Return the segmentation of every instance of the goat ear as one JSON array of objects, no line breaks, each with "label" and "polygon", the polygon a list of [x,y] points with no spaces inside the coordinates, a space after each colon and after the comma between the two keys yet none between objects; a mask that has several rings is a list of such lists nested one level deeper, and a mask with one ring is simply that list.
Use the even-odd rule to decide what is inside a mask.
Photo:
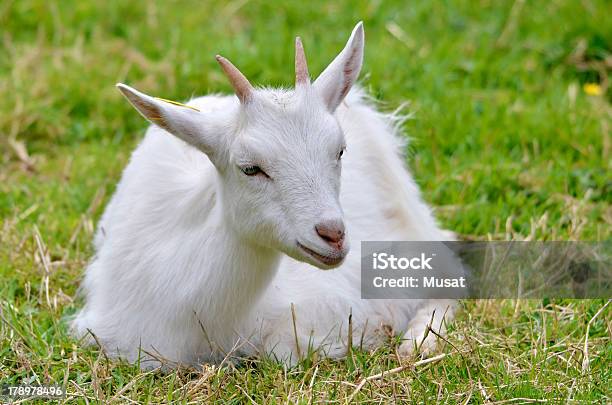
[{"label": "goat ear", "polygon": [[116,86],[126,98],[144,118],[174,135],[186,142],[208,154],[212,153],[214,148],[210,134],[211,132],[204,115],[196,108],[172,101],[149,96],[125,84],[119,83]]},{"label": "goat ear", "polygon": [[357,78],[361,68],[363,59],[364,37],[363,23],[359,22],[355,27],[345,47],[331,63],[314,82],[314,86],[323,98],[330,112],[334,112],[338,106],[346,96]]}]

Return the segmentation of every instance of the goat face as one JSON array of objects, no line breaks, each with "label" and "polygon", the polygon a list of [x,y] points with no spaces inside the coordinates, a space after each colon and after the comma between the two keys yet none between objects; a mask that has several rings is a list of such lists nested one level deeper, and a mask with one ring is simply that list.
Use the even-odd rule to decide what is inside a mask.
[{"label": "goat face", "polygon": [[251,241],[271,248],[278,249],[296,259],[307,262],[321,268],[330,268],[339,265],[347,254],[349,247],[345,232],[342,212],[339,201],[341,167],[345,144],[344,137],[335,117],[330,113],[320,98],[312,94],[310,88],[295,92],[258,91],[249,105],[244,108],[243,125],[233,137],[226,167],[223,171],[223,203],[237,231]]}]

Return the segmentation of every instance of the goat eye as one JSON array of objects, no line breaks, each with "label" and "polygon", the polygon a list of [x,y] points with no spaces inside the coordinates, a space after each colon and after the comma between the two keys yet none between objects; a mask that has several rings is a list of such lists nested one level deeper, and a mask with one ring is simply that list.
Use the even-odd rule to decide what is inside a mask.
[{"label": "goat eye", "polygon": [[344,151],[344,149],[341,149],[338,154],[337,157],[338,161],[339,160],[342,158]]},{"label": "goat eye", "polygon": [[241,167],[240,169],[245,175],[249,176],[253,176],[261,173],[264,174],[265,174],[261,169],[259,166],[247,166],[245,167]]}]

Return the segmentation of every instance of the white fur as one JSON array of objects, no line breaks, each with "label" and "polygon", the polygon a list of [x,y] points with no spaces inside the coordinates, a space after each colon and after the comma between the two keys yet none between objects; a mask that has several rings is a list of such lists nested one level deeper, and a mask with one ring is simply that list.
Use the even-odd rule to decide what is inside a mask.
[{"label": "white fur", "polygon": [[[206,96],[189,101],[197,111],[159,101],[123,85],[122,91],[142,114],[165,129],[152,125],[134,153],[99,224],[95,240],[96,255],[86,270],[83,286],[87,302],[72,324],[78,335],[94,335],[108,353],[135,361],[140,358],[142,367],[157,366],[160,358],[184,364],[221,360],[228,353],[247,356],[269,354],[292,363],[312,347],[333,358],[346,353],[349,316],[352,312],[353,342],[370,348],[382,344],[390,331],[406,338],[399,351],[407,355],[422,338],[435,309],[434,327],[439,330],[443,316],[452,317],[453,301],[415,300],[361,300],[360,295],[360,242],[364,240],[445,240],[404,165],[394,117],[382,114],[366,101],[363,92],[355,87],[347,96],[341,91],[357,78],[363,50],[363,31],[358,25],[342,53],[313,85],[294,90],[256,89],[252,102],[242,105],[235,96]],[[348,240],[340,250],[333,249],[315,233],[314,224],[329,218],[345,222]],[[328,256],[345,260],[334,270],[302,251],[296,241]],[[245,175],[239,167],[257,163],[270,177]],[[347,148],[341,163],[335,157],[346,143]],[[423,345],[428,350],[435,341],[431,334]]]}]

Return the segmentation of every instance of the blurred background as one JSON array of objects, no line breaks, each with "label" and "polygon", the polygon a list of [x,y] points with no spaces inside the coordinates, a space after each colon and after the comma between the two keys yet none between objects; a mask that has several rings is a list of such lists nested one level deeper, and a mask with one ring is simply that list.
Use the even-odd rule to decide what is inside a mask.
[{"label": "blurred background", "polygon": [[178,100],[230,89],[213,56],[219,52],[231,59],[256,85],[291,86],[293,82],[293,39],[297,34],[303,37],[312,76],[316,76],[342,47],[356,21],[364,20],[366,33],[366,55],[360,81],[380,103],[380,109],[390,112],[405,102],[412,117],[403,127],[411,141],[407,161],[443,224],[466,238],[604,239],[610,235],[611,210],[610,151],[610,79],[612,39],[611,7],[609,1],[407,1],[288,2],[281,5],[263,1],[150,1],[146,2],[22,1],[3,0],[0,5],[0,61],[1,211],[3,218],[21,218],[13,230],[24,230],[34,222],[54,233],[63,250],[68,242],[89,244],[88,230],[99,214],[131,152],[147,125],[114,88],[115,82],[125,82],[153,95]]}]

